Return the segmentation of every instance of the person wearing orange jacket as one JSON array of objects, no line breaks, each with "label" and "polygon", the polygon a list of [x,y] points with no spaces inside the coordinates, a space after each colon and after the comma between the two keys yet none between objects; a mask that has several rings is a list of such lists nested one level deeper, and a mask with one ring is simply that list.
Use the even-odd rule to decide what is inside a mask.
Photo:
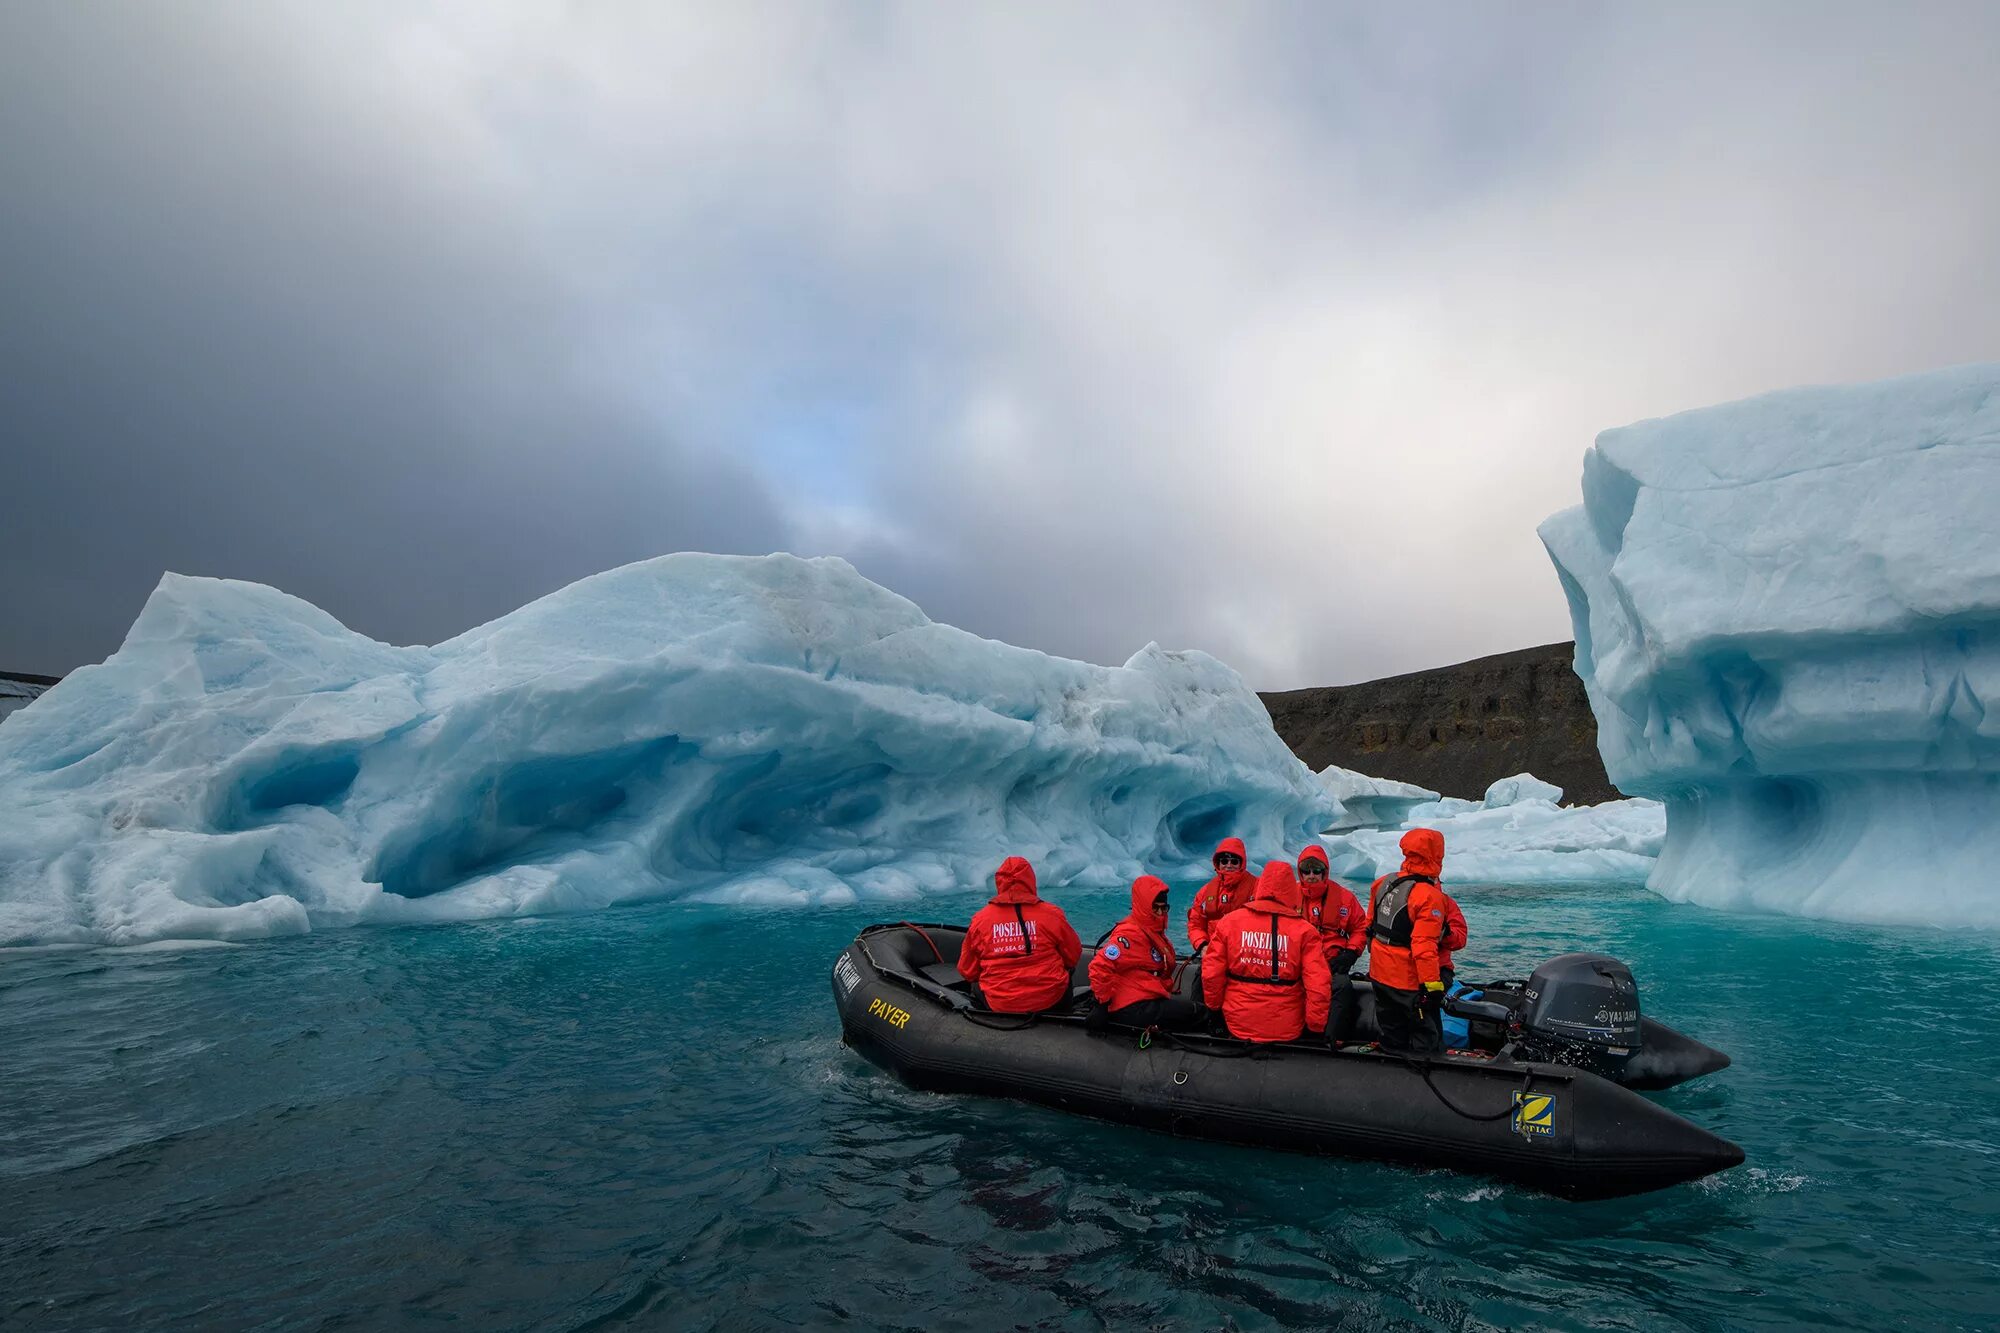
[{"label": "person wearing orange jacket", "polygon": [[1439,947],[1439,973],[1446,992],[1450,991],[1455,977],[1454,954],[1465,947],[1468,940],[1468,927],[1462,910],[1453,898],[1440,889],[1444,907],[1443,927],[1440,934]]},{"label": "person wearing orange jacket", "polygon": [[1326,1035],[1337,1047],[1350,1038],[1358,1012],[1358,1001],[1348,972],[1367,947],[1368,918],[1355,894],[1328,875],[1329,858],[1322,845],[1309,845],[1298,857],[1297,872],[1305,918],[1319,931],[1333,979],[1332,1001]]},{"label": "person wearing orange jacket", "polygon": [[1143,874],[1132,883],[1130,914],[1116,925],[1092,959],[1088,971],[1091,990],[1104,1021],[1130,1026],[1181,1029],[1195,1026],[1199,1010],[1193,1002],[1172,994],[1177,955],[1167,935],[1169,888],[1161,879]]},{"label": "person wearing orange jacket", "polygon": [[957,966],[985,1007],[995,1012],[1023,1014],[1068,1007],[1072,973],[1082,954],[1081,941],[1060,908],[1039,898],[1033,868],[1023,857],[1009,856],[995,873],[996,895],[971,918]]},{"label": "person wearing orange jacket", "polygon": [[1208,1008],[1220,1011],[1231,1035],[1251,1042],[1280,1042],[1297,1040],[1307,1029],[1322,1030],[1328,1019],[1332,979],[1318,931],[1305,920],[1293,866],[1278,860],[1265,865],[1251,900],[1215,924],[1202,963],[1203,992]]},{"label": "person wearing orange jacket", "polygon": [[1191,946],[1198,951],[1207,943],[1214,924],[1250,899],[1256,883],[1247,869],[1247,853],[1244,842],[1231,836],[1218,844],[1211,862],[1217,874],[1199,890],[1189,908],[1186,919]]},{"label": "person wearing orange jacket", "polygon": [[1444,984],[1439,973],[1439,945],[1444,923],[1444,898],[1439,884],[1444,846],[1441,832],[1422,827],[1405,833],[1398,844],[1405,856],[1399,874],[1376,879],[1370,890],[1370,976],[1376,1000],[1377,1021],[1384,1049],[1429,1055],[1442,1048],[1441,1012]]}]

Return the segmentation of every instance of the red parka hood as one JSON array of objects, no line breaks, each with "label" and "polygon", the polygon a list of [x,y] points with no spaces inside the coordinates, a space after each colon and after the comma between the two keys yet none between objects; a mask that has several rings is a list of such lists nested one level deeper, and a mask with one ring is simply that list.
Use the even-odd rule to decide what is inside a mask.
[{"label": "red parka hood", "polygon": [[1248,868],[1246,846],[1240,838],[1230,837],[1221,841],[1217,846],[1211,856],[1211,868],[1215,857],[1225,853],[1236,855],[1243,863],[1243,869],[1247,874]]},{"label": "red parka hood", "polygon": [[1441,874],[1444,843],[1443,835],[1437,830],[1426,828],[1415,828],[1403,835],[1399,845],[1404,854],[1401,874],[1422,875],[1435,879]]},{"label": "red parka hood", "polygon": [[1282,915],[1303,916],[1302,900],[1299,886],[1291,865],[1281,861],[1273,861],[1265,865],[1258,879],[1248,911],[1274,911]]},{"label": "red parka hood", "polygon": [[1167,927],[1167,912],[1163,910],[1156,912],[1153,905],[1156,899],[1169,892],[1168,884],[1154,876],[1142,875],[1135,879],[1131,887],[1131,921],[1163,937]]},{"label": "red parka hood", "polygon": [[[1330,859],[1323,847],[1317,844],[1306,846],[1297,859],[1297,866],[1301,873],[1308,860],[1317,861],[1323,868],[1330,866]],[[1301,897],[1302,912],[1307,901],[1316,902],[1325,896],[1332,880],[1323,880],[1314,888],[1308,888],[1301,879],[1298,886]]]},{"label": "red parka hood", "polygon": [[996,891],[992,901],[1000,903],[1016,903],[1023,904],[1038,901],[1036,878],[1031,865],[1026,859],[1018,856],[1009,856],[995,872]]}]

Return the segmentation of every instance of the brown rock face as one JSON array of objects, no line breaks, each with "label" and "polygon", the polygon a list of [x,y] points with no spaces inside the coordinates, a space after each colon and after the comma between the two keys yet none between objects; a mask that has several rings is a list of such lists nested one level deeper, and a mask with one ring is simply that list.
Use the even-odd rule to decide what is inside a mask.
[{"label": "brown rock face", "polygon": [[1573,643],[1564,642],[1487,657],[1455,665],[1346,686],[1313,688],[1261,694],[1279,736],[1314,770],[1333,764],[1375,776],[1412,782],[1450,796],[1478,799],[1493,780],[1525,771],[1565,788],[1565,803],[1583,804],[1618,799],[1597,752],[1595,722],[1582,683],[1572,669]]}]

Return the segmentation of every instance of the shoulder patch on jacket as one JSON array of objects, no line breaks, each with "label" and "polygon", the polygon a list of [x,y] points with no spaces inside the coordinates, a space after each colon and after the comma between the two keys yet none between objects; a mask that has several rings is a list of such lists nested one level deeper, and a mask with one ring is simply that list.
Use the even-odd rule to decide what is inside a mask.
[{"label": "shoulder patch on jacket", "polygon": [[1119,945],[1113,944],[1104,951],[1106,958],[1115,961],[1121,956],[1121,951]]}]

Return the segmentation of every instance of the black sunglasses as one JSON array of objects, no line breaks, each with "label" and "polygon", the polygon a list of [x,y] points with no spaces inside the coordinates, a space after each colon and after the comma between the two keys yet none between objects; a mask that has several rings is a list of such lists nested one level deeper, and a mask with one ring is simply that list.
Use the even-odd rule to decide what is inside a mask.
[{"label": "black sunglasses", "polygon": [[1222,854],[1214,857],[1214,864],[1219,867],[1239,866],[1243,864],[1243,859],[1232,854]]}]

